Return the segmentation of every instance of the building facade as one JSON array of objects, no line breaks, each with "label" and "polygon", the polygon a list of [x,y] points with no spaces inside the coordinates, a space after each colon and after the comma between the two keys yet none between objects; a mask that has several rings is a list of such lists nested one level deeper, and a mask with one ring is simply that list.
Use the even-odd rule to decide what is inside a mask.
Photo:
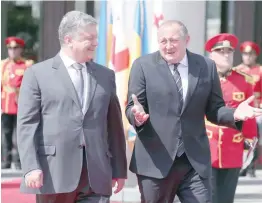
[{"label": "building facade", "polygon": [[[189,45],[189,50],[201,54],[206,55],[204,49],[204,45],[207,39],[218,33],[225,32],[233,33],[237,35],[240,42],[247,40],[255,41],[262,48],[262,1],[186,1],[154,0],[146,0],[146,16],[149,36],[148,34],[149,45],[154,40],[152,36],[153,18],[155,7],[160,5],[165,20],[174,19],[184,22],[188,29],[191,39]],[[70,10],[79,10],[95,16],[99,20],[100,7],[101,1],[20,1],[1,1],[1,59],[7,57],[4,39],[8,36],[15,35],[23,38],[26,42],[25,56],[36,61],[42,61],[55,55],[59,51],[58,28],[59,23],[63,15]],[[127,44],[129,47],[132,40],[129,40],[133,29],[135,16],[136,1],[130,0],[124,0],[124,31],[126,35]],[[239,50],[236,50],[234,62],[237,66],[241,61],[241,56]],[[262,64],[262,54],[260,54],[258,61]]]},{"label": "building facade", "polygon": [[[165,20],[174,19],[181,20],[188,28],[191,39],[189,45],[189,49],[194,52],[205,55],[204,46],[207,39],[216,34],[223,32],[235,33],[239,38],[240,42],[247,40],[255,41],[262,49],[262,2],[258,1],[184,1],[156,0],[161,3],[163,15]],[[41,61],[53,56],[59,51],[58,30],[59,23],[63,15],[70,10],[79,10],[95,16],[99,21],[100,1],[20,1],[1,1],[1,59],[7,57],[4,39],[8,36],[14,35],[22,37],[26,42],[26,46],[25,53],[26,57],[34,59],[36,61]],[[132,0],[125,0],[124,9],[125,17],[124,15],[126,39],[131,37],[133,27],[136,2]],[[152,38],[151,33],[153,25],[154,0],[146,0],[147,9],[147,18],[149,45]],[[112,197],[113,200],[129,200],[138,201],[139,197],[137,189],[133,194],[130,189]],[[127,187],[136,187],[136,179],[133,174],[129,174],[129,178],[127,182]],[[235,51],[235,66],[241,62],[240,51]],[[262,53],[259,57],[259,61],[262,65]],[[126,40],[128,42],[133,40]]]},{"label": "building facade", "polygon": [[[258,43],[262,48],[262,2],[258,1],[182,1],[156,0],[162,4],[164,19],[175,19],[180,20],[185,23],[188,28],[191,38],[189,49],[194,52],[201,54],[206,54],[204,51],[204,43],[210,37],[221,32],[228,32],[236,34],[239,38],[240,42],[247,40],[252,40]],[[89,13],[99,19],[99,9],[100,1],[22,1],[1,1],[1,27],[2,33],[1,38],[2,58],[6,57],[6,52],[4,42],[5,36],[15,35],[20,36],[27,41],[26,54],[38,61],[43,60],[52,56],[58,52],[59,48],[57,32],[57,28],[62,17],[66,12],[74,9]],[[132,29],[134,19],[135,1],[125,0],[125,29],[127,37]],[[147,0],[147,20],[149,35],[149,40],[152,39],[150,35],[153,23],[154,0]],[[240,63],[240,53],[236,50],[235,64]],[[259,62],[262,63],[262,56],[259,56]]]}]

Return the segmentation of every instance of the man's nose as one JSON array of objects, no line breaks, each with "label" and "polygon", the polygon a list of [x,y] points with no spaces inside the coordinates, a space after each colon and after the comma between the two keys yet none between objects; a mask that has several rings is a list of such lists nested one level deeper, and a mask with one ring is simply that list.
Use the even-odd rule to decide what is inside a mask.
[{"label": "man's nose", "polygon": [[173,47],[172,43],[168,41],[166,45],[167,50],[168,49]]},{"label": "man's nose", "polygon": [[93,40],[95,41],[91,44],[94,46],[98,46],[98,40]]}]

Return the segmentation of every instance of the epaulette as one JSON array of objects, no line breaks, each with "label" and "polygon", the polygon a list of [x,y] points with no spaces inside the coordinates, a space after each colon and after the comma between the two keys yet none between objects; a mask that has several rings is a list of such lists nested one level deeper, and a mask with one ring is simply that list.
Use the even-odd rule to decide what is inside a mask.
[{"label": "epaulette", "polygon": [[27,67],[33,65],[34,63],[34,61],[32,60],[25,60],[25,63]]},{"label": "epaulette", "polygon": [[242,64],[241,64],[237,65],[237,66],[232,68],[233,70],[237,70],[241,68],[242,68]]},{"label": "epaulette", "polygon": [[8,58],[1,60],[0,66],[1,68],[1,70],[4,65],[5,64],[8,62],[9,58]]},{"label": "epaulette", "polygon": [[245,77],[246,82],[247,82],[252,85],[256,84],[255,83],[255,82],[252,76],[244,72],[239,70],[235,67],[233,67],[232,70]]},{"label": "epaulette", "polygon": [[2,60],[1,61],[1,65],[9,60],[9,58],[7,58]]}]

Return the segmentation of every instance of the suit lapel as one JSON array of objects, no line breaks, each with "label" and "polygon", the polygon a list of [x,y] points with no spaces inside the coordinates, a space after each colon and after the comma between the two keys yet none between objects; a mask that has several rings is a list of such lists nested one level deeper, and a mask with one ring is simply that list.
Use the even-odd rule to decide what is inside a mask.
[{"label": "suit lapel", "polygon": [[195,60],[194,56],[191,52],[187,51],[188,63],[188,88],[186,97],[185,102],[183,106],[182,112],[181,112],[182,114],[188,105],[194,92],[197,85],[201,68],[201,67],[197,61]]},{"label": "suit lapel", "polygon": [[64,86],[69,95],[80,109],[82,109],[78,97],[71,79],[65,66],[62,60],[59,55],[58,53],[54,58],[53,68],[58,70],[57,71],[58,75]]},{"label": "suit lapel", "polygon": [[96,73],[95,64],[92,62],[88,62],[90,63],[86,63],[88,80],[87,79],[88,83],[88,93],[86,103],[87,101],[86,106],[84,114],[87,112],[90,106],[92,99],[93,99],[97,84],[97,77]]}]

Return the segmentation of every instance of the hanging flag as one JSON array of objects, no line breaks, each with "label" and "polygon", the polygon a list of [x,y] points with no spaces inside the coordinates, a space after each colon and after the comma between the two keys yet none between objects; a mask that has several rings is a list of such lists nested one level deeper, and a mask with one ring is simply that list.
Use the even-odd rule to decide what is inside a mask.
[{"label": "hanging flag", "polygon": [[[146,13],[147,15],[146,8],[146,2],[143,0],[139,2],[141,3],[140,4],[142,8],[141,9],[142,13],[141,11],[140,27],[141,31],[140,29],[141,41],[141,55],[143,55],[147,54],[149,50],[148,49],[148,33],[147,22]],[[137,24],[137,28],[139,25],[140,24]]]},{"label": "hanging flag", "polygon": [[130,66],[132,66],[133,61],[139,57],[148,53],[148,34],[146,13],[146,8],[145,1],[143,0],[141,1],[137,1],[136,9],[135,14],[134,30],[133,35],[133,40],[132,38],[133,43],[131,44],[130,53]]},{"label": "hanging flag", "polygon": [[163,22],[164,18],[163,14],[162,7],[163,2],[158,0],[154,0],[153,18],[152,37],[150,51],[153,52],[157,51],[159,49],[158,47],[157,32],[160,24]]},{"label": "hanging flag", "polygon": [[106,66],[107,64],[107,51],[106,53],[107,47],[107,1],[101,1],[100,4],[100,15],[99,22],[98,41],[98,46],[96,50],[96,56],[95,61],[100,64]]},{"label": "hanging flag", "polygon": [[[146,2],[143,0],[141,1],[137,1],[136,9],[135,14],[134,29],[132,41],[130,51],[130,61],[129,66],[130,64],[129,72],[134,61],[135,60],[139,57],[144,55],[148,53],[148,34],[146,13]],[[128,141],[130,142],[134,142],[136,137],[136,134],[134,129],[133,126],[129,125],[128,128]],[[132,149],[133,148],[132,143],[129,147]],[[129,74],[128,72],[128,76],[129,78]]]},{"label": "hanging flag", "polygon": [[108,67],[111,54],[112,40],[112,28],[113,22],[112,11],[111,6],[108,1],[101,1],[100,4],[100,15],[99,22],[98,41],[98,46],[96,50],[96,55],[95,62],[96,62],[107,67]]},{"label": "hanging flag", "polygon": [[107,50],[106,48],[107,54],[107,58],[106,63],[108,67],[109,65],[109,61],[111,56],[112,50],[113,32],[112,34],[113,28],[113,16],[111,7],[110,5],[109,12],[110,12],[109,17],[109,23],[107,29]]},{"label": "hanging flag", "polygon": [[122,112],[124,127],[126,131],[126,129],[127,121],[125,115],[125,109],[127,90],[128,77],[129,59],[129,50],[126,41],[123,23],[124,25],[123,16],[123,11],[124,1],[118,1],[114,4],[113,0],[112,2],[111,0],[113,12],[113,24],[112,31],[113,35],[112,40],[111,55],[109,63],[109,68],[110,68],[115,71],[116,81],[116,85],[117,93],[119,100]]}]

